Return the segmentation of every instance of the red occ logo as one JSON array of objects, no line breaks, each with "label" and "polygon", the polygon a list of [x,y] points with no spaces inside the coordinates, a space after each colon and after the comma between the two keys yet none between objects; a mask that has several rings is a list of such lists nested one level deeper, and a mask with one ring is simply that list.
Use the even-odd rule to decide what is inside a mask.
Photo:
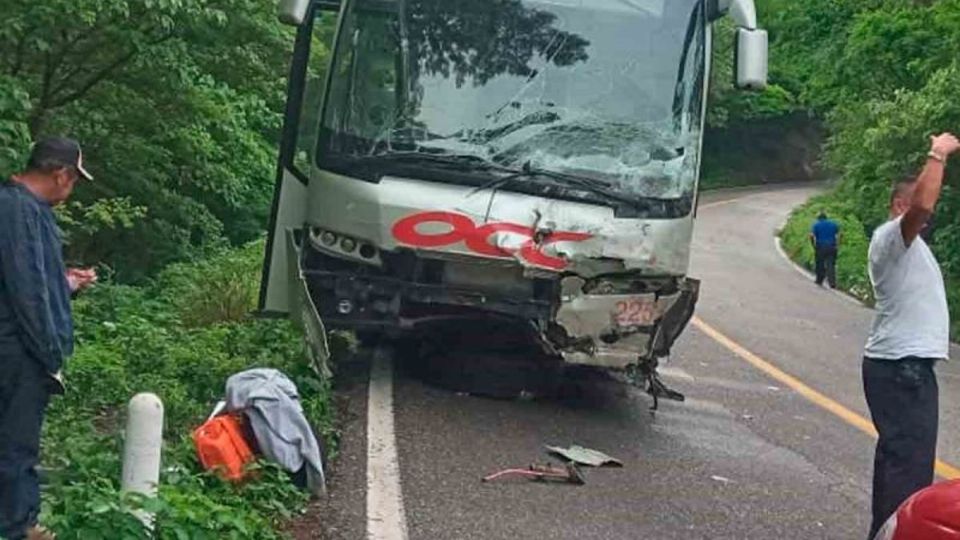
[{"label": "red occ logo", "polygon": [[[568,262],[562,258],[545,254],[543,250],[546,246],[562,242],[579,242],[591,238],[591,234],[571,232],[556,231],[545,234],[542,238],[536,238],[536,232],[528,226],[504,222],[495,222],[477,226],[472,219],[461,214],[443,211],[431,211],[412,215],[395,222],[391,233],[400,242],[406,245],[425,248],[434,248],[447,246],[463,242],[468,249],[476,254],[501,258],[511,258],[516,256],[533,265],[558,270],[564,269]],[[491,244],[491,239],[499,233],[506,233],[522,239],[518,247],[502,247]],[[420,227],[428,225],[443,225],[446,230],[439,232],[421,232]]]}]

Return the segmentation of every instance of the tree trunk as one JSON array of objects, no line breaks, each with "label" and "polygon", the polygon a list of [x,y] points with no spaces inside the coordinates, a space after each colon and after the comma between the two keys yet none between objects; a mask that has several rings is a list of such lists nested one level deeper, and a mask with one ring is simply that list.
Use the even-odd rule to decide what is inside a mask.
[{"label": "tree trunk", "polygon": [[49,110],[39,105],[36,105],[28,118],[28,126],[31,138],[34,141],[38,139],[40,135],[44,133],[49,117]]}]

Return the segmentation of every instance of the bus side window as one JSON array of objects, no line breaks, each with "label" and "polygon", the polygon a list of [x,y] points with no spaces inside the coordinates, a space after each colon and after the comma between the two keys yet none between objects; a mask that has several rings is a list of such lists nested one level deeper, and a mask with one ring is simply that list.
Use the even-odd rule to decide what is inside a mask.
[{"label": "bus side window", "polygon": [[395,29],[396,13],[357,9],[347,11],[341,30],[340,45],[342,49],[332,69],[335,75],[331,81],[324,118],[325,134],[333,137],[329,140],[324,140],[325,150],[337,153],[368,153],[374,141],[388,138],[396,120],[398,43]]},{"label": "bus side window", "polygon": [[317,9],[311,32],[302,99],[299,108],[298,126],[292,164],[297,173],[304,178],[309,178],[313,166],[312,159],[316,153],[320,124],[322,102],[327,79],[330,59],[336,28],[337,12]]}]

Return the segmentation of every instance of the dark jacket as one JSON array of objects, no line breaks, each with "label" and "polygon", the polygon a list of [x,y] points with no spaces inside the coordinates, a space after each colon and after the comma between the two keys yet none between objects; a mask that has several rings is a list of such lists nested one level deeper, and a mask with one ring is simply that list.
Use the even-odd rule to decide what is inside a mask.
[{"label": "dark jacket", "polygon": [[0,182],[0,353],[12,354],[24,353],[39,362],[51,374],[59,371],[65,358],[71,355],[73,350],[73,325],[70,304],[70,292],[62,255],[62,238],[51,206],[35,196],[25,187],[15,182]]}]

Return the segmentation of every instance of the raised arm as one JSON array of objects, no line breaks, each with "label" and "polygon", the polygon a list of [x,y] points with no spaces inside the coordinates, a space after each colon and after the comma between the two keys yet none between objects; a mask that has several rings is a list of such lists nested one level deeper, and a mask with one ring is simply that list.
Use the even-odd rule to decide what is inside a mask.
[{"label": "raised arm", "polygon": [[960,142],[953,134],[945,133],[932,138],[931,150],[925,165],[917,181],[910,206],[901,222],[901,230],[905,244],[909,246],[919,235],[933,214],[941,194],[946,165],[950,156],[960,149]]}]

